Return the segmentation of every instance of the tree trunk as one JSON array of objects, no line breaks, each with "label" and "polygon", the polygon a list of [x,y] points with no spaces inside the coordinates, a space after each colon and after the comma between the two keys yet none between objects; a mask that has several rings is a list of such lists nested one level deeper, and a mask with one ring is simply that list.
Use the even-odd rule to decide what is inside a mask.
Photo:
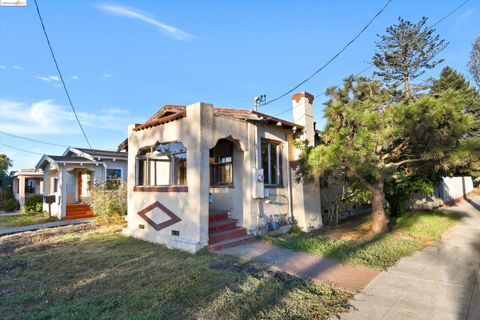
[{"label": "tree trunk", "polygon": [[410,90],[409,75],[407,72],[404,76],[404,90],[405,98],[409,99],[410,97]]},{"label": "tree trunk", "polygon": [[387,226],[388,220],[386,217],[384,207],[385,202],[384,189],[384,176],[380,176],[376,178],[376,182],[369,187],[373,194],[372,199],[372,215],[373,219],[372,224],[372,231],[377,234],[378,233],[382,233],[387,231]]}]

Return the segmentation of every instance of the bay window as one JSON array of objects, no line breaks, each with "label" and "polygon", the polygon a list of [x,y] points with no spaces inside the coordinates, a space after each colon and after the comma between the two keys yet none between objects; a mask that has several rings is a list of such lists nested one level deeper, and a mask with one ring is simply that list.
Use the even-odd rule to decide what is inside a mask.
[{"label": "bay window", "polygon": [[187,184],[187,165],[186,150],[181,142],[175,142],[171,143],[164,143],[149,147],[142,148],[137,156],[137,186],[181,186]]}]

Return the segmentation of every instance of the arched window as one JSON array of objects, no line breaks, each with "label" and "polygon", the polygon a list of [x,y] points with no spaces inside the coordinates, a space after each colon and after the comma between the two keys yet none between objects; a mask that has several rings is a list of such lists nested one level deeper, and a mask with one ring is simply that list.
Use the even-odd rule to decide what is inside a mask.
[{"label": "arched window", "polygon": [[184,146],[181,142],[174,142],[170,143],[162,143],[140,149],[137,156],[137,186],[182,186],[187,185],[187,165],[186,150]]}]

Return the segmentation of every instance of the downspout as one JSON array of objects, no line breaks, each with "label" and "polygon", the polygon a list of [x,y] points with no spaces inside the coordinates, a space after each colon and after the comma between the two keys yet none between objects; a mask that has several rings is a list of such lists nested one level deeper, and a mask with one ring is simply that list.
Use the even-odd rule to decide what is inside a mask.
[{"label": "downspout", "polygon": [[288,139],[288,135],[286,136],[287,144],[287,160],[288,176],[287,174],[288,179],[288,183],[289,207],[289,211],[292,224],[294,220],[293,213],[293,200],[292,202],[293,196],[292,179],[291,172],[291,168],[289,159],[290,151],[290,145]]}]

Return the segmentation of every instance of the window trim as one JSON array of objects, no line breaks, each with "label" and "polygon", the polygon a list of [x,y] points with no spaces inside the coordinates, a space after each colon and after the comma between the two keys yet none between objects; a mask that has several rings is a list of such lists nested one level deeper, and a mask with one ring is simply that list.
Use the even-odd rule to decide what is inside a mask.
[{"label": "window trim", "polygon": [[[51,192],[52,194],[56,194],[58,193],[59,181],[58,183],[59,179],[58,177],[52,177],[51,180],[52,185],[51,186]],[[55,192],[55,185],[57,190]],[[56,181],[56,186],[55,183],[55,179]]]},{"label": "window trim", "polygon": [[[187,160],[187,150],[182,142],[177,140],[178,141],[164,142],[158,142],[152,145],[143,147],[139,149],[135,158],[135,184],[134,191],[141,191],[146,192],[150,191],[159,192],[186,192],[188,183],[188,177],[185,178],[185,184],[174,184],[175,176],[175,155],[180,154],[185,154],[185,160]],[[151,173],[151,160],[169,162],[170,175],[169,176],[169,184],[165,185],[151,185],[152,176]],[[183,149],[164,154],[161,156],[166,156],[170,159],[168,161],[159,159],[158,156],[151,156],[151,155],[159,145],[166,144],[174,144],[179,142],[183,147]],[[140,185],[140,161],[144,161],[144,166],[142,171],[145,171],[145,165],[146,167],[146,172],[142,172],[144,183]],[[151,149],[145,154],[140,156],[137,154],[147,149]],[[156,180],[156,173],[157,167],[155,164],[154,169],[154,180]],[[177,189],[182,191],[174,191]],[[146,178],[148,181],[144,182]]]},{"label": "window trim", "polygon": [[[214,173],[213,168],[217,166],[224,166],[228,165],[231,166],[231,183],[228,183],[220,184],[215,181],[215,176],[213,179],[213,185],[211,180],[208,187],[212,188],[235,188],[234,167],[234,160],[235,144],[234,142],[227,139],[219,139],[216,144],[212,149],[212,150],[219,144],[217,143],[221,141],[222,140],[231,144],[231,160],[230,162],[218,163],[210,163],[209,166],[210,174]],[[215,153],[213,156],[215,161]]]},{"label": "window trim", "polygon": [[[124,182],[124,172],[123,168],[111,167],[106,167],[105,174],[105,184],[103,185],[107,186],[107,182],[110,181],[115,181],[119,180],[120,184],[123,184]],[[108,170],[120,170],[120,178],[118,179],[108,179]]]},{"label": "window trim", "polygon": [[[283,170],[283,142],[281,141],[265,138],[261,138],[260,151],[260,156],[262,157],[262,150],[263,144],[268,144],[267,159],[268,167],[266,173],[264,167],[264,186],[267,188],[275,188],[284,187]],[[271,170],[272,165],[271,164],[271,148],[272,144],[276,146],[276,156],[277,172],[276,176],[278,183],[271,183],[272,179]],[[261,163],[263,168],[263,157],[260,162]]]}]

